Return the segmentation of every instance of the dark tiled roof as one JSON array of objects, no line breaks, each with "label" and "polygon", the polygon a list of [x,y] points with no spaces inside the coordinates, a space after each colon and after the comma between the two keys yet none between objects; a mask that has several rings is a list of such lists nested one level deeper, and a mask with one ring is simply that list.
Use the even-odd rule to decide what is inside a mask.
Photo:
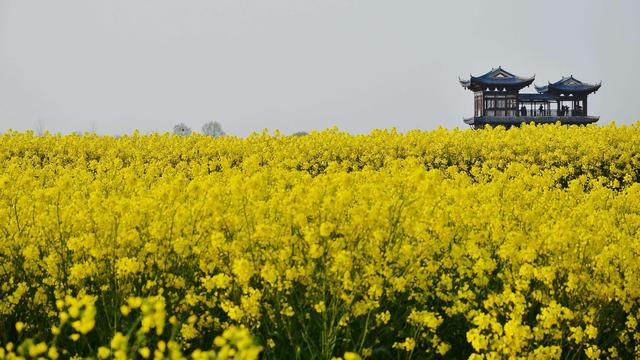
[{"label": "dark tiled roof", "polygon": [[460,83],[464,88],[468,88],[472,90],[483,88],[505,88],[520,89],[533,83],[535,76],[527,78],[517,76],[499,67],[493,69],[485,74],[477,77],[471,76],[469,80],[464,80],[460,79]]},{"label": "dark tiled roof", "polygon": [[588,84],[576,79],[572,75],[569,77],[564,77],[560,80],[554,83],[549,83],[548,85],[540,87],[535,86],[536,90],[541,94],[550,93],[573,93],[588,94],[597,91],[601,87],[601,83],[595,84]]}]

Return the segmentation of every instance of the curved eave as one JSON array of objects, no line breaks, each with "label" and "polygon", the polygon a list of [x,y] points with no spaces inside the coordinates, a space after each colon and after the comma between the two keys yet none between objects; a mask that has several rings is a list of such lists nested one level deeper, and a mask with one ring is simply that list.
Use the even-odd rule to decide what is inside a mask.
[{"label": "curved eave", "polygon": [[548,92],[548,86],[540,86],[534,85],[535,90],[539,93],[542,94]]},{"label": "curved eave", "polygon": [[471,85],[471,81],[469,80],[464,80],[459,77],[459,81],[462,87],[466,89],[470,87]]},{"label": "curved eave", "polygon": [[527,87],[531,85],[535,80],[535,74],[534,76],[530,78],[525,80],[522,82],[523,86],[521,87]]}]

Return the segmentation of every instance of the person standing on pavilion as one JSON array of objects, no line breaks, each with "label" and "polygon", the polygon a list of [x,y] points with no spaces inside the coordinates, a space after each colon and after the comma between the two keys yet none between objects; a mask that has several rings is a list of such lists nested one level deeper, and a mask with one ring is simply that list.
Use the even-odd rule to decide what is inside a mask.
[{"label": "person standing on pavilion", "polygon": [[523,104],[521,108],[520,109],[520,115],[523,116],[527,116],[527,110],[524,104]]}]

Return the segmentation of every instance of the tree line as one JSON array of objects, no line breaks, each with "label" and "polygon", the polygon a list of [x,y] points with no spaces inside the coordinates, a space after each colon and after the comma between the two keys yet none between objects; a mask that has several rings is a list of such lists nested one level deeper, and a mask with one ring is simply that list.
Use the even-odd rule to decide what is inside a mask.
[{"label": "tree line", "polygon": [[[203,125],[201,129],[203,134],[209,136],[215,137],[219,137],[225,135],[225,133],[222,128],[221,124],[216,121],[208,122]],[[192,133],[192,129],[184,123],[179,123],[174,126],[173,130],[174,134],[181,136],[187,136]]]}]

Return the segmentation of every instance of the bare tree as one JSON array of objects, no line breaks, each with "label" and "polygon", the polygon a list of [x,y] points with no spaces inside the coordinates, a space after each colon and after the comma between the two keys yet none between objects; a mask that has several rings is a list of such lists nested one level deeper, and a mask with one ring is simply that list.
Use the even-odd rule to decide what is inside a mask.
[{"label": "bare tree", "polygon": [[215,138],[225,135],[224,131],[222,130],[222,126],[216,121],[212,122],[209,122],[205,123],[202,127],[202,131],[205,135],[214,137]]},{"label": "bare tree", "polygon": [[191,128],[187,126],[187,125],[183,123],[178,123],[180,124],[175,125],[173,129],[174,134],[181,136],[187,136],[191,134],[192,132]]}]

